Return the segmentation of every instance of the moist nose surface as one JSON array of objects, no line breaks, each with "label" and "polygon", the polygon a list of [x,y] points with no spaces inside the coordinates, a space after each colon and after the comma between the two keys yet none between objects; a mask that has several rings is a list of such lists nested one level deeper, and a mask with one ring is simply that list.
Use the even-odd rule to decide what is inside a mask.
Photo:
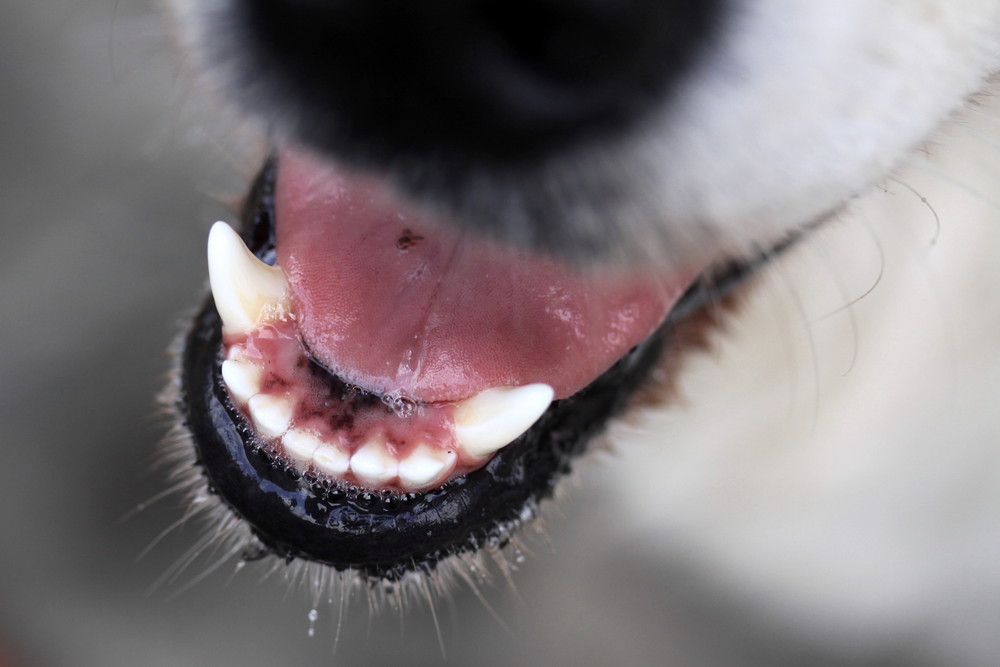
[{"label": "moist nose surface", "polygon": [[[299,140],[339,153],[363,153],[366,159],[384,160],[395,155],[452,155],[463,159],[514,160],[540,155],[554,148],[628,121],[671,88],[700,53],[718,21],[722,0],[424,0],[416,3],[385,0],[340,0],[333,2],[274,0],[246,0],[244,15],[252,58],[245,71],[246,90],[258,90],[262,85],[300,109]],[[254,100],[253,105],[266,114],[267,100]]]}]

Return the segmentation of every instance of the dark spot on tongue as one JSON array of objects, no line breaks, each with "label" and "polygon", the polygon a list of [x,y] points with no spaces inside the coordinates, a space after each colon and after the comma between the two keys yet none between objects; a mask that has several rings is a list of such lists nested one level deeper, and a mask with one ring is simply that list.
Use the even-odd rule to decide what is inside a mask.
[{"label": "dark spot on tongue", "polygon": [[424,240],[423,236],[416,234],[407,228],[403,230],[396,244],[396,247],[401,250],[406,250],[414,246],[420,241]]}]

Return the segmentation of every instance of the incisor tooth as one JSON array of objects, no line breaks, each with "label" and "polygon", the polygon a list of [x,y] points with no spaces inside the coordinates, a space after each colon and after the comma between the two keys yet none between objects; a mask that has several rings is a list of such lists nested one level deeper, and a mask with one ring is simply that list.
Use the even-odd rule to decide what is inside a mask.
[{"label": "incisor tooth", "polygon": [[416,491],[440,483],[451,472],[457,459],[456,453],[452,450],[443,450],[431,447],[425,443],[421,443],[404,459],[400,461],[398,470],[400,486],[407,491]]},{"label": "incisor tooth", "polygon": [[257,431],[265,437],[275,438],[284,434],[289,428],[293,415],[294,406],[291,400],[283,397],[264,394],[257,394],[249,399],[247,407]]},{"label": "incisor tooth", "polygon": [[350,463],[350,458],[348,453],[333,445],[323,444],[314,451],[312,455],[313,462],[320,471],[335,477],[340,477],[349,469]]},{"label": "incisor tooth", "polygon": [[350,460],[351,470],[360,481],[374,486],[387,483],[396,477],[398,468],[398,463],[396,459],[388,449],[381,439],[373,439],[365,444],[354,453]]},{"label": "incisor tooth", "polygon": [[312,432],[296,428],[288,430],[282,438],[282,443],[286,454],[301,464],[308,464],[312,459],[315,451],[324,444],[322,440]]},{"label": "incisor tooth", "polygon": [[221,369],[222,377],[232,396],[239,401],[245,402],[261,390],[262,369],[252,362],[238,359],[229,359],[222,362]]},{"label": "incisor tooth", "polygon": [[517,387],[502,387],[489,389],[459,403],[456,408],[454,418],[454,433],[457,441],[467,453],[477,458],[487,456],[512,442],[531,427],[546,410],[553,400],[554,390],[543,382]]},{"label": "incisor tooth", "polygon": [[208,240],[208,262],[211,288],[216,307],[222,320],[224,334],[248,333],[264,317],[288,307],[287,281],[280,268],[267,265],[252,254],[239,236],[227,223],[219,221],[211,229]]}]

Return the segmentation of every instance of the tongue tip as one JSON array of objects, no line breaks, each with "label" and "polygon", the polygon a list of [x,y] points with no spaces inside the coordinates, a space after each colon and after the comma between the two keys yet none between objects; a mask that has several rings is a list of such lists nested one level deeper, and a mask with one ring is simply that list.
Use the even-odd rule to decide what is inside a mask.
[{"label": "tongue tip", "polygon": [[587,385],[659,326],[693,274],[669,278],[632,271],[622,276],[589,275],[552,258],[503,245],[428,218],[392,193],[387,184],[371,177],[351,174],[291,146],[282,152],[275,183],[275,217],[278,261],[286,272],[301,333],[317,360],[350,382],[383,395],[398,393],[423,402],[464,399],[490,387],[545,382],[562,399]]}]

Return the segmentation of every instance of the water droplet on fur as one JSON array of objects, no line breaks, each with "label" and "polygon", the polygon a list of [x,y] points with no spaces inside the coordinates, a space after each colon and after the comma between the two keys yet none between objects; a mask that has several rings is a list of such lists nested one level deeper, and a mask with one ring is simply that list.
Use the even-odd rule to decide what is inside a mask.
[{"label": "water droplet on fur", "polygon": [[319,614],[317,609],[311,609],[308,613],[307,617],[310,623],[307,633],[309,637],[315,636],[315,624],[318,618]]}]

